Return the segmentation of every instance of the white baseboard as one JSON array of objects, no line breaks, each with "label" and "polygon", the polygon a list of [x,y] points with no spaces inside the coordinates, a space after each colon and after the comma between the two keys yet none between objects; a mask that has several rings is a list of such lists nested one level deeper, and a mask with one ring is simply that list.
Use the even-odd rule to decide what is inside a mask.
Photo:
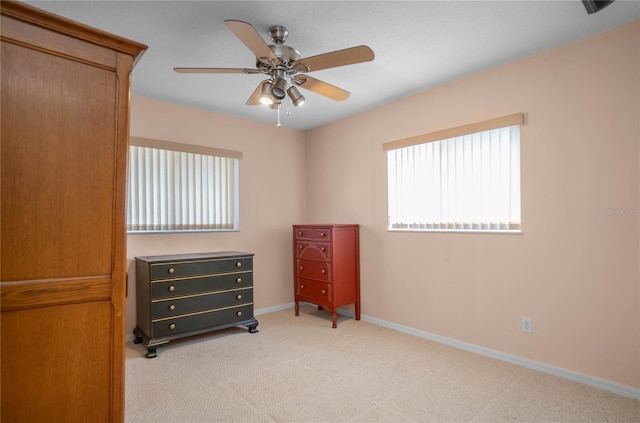
[{"label": "white baseboard", "polygon": [[292,303],[288,303],[280,305],[254,310],[254,315],[256,316],[260,315],[292,308],[294,307],[294,302],[290,302]]},{"label": "white baseboard", "polygon": [[[360,315],[362,320],[381,326],[457,348],[504,361],[524,367],[570,380],[633,399],[640,399],[640,389],[635,388],[610,381],[556,367],[546,364],[467,343],[412,328],[364,315]],[[337,313],[352,317],[354,316],[353,312],[346,310],[339,309]]]}]

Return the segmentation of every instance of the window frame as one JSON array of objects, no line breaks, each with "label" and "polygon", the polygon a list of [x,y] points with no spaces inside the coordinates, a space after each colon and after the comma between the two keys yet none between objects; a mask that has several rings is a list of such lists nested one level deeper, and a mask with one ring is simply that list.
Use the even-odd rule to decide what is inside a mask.
[{"label": "window frame", "polygon": [[[413,227],[403,228],[393,227],[390,219],[389,160],[389,151],[411,147],[438,141],[444,141],[477,133],[515,126],[522,126],[526,124],[526,117],[524,113],[517,113],[493,119],[411,137],[389,142],[383,144],[383,150],[386,157],[386,171],[387,227],[387,232],[450,233],[463,233],[512,234],[522,234],[522,218],[521,201],[522,195],[521,172],[520,164],[521,160],[520,146],[521,135],[518,139],[518,174],[517,178],[518,184],[519,222],[510,222],[518,225],[513,228],[447,228],[443,227],[431,228],[419,228]],[[463,222],[454,222],[454,224],[463,224]]]},{"label": "window frame", "polygon": [[[187,233],[204,233],[227,232],[235,232],[240,231],[240,223],[239,219],[240,215],[239,205],[240,185],[239,177],[240,171],[240,159],[242,159],[242,153],[238,151],[188,144],[152,139],[137,137],[130,137],[128,166],[127,173],[127,191],[125,205],[125,224],[127,235],[154,234]],[[130,229],[129,214],[129,199],[131,163],[131,147],[142,147],[172,151],[180,153],[190,153],[199,155],[230,159],[235,159],[234,169],[233,198],[234,203],[233,228],[223,228],[217,229],[213,228],[173,229],[162,229],[134,230]]]}]

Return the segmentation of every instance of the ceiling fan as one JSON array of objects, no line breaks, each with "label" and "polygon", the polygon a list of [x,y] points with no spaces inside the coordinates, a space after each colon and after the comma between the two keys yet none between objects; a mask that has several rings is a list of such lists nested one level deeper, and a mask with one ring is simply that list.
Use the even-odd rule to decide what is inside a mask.
[{"label": "ceiling fan", "polygon": [[268,45],[251,24],[236,20],[224,20],[225,26],[237,36],[256,56],[256,68],[199,68],[175,67],[174,71],[180,73],[208,73],[231,74],[235,73],[267,75],[269,78],[261,82],[247,101],[246,105],[254,105],[265,104],[279,111],[281,103],[288,95],[295,107],[304,104],[305,98],[296,87],[301,87],[336,101],[343,101],[349,97],[349,92],[307,75],[308,72],[371,61],[374,59],[374,52],[367,46],[363,45],[304,58],[301,58],[300,53],[294,48],[284,44],[289,32],[284,26],[277,25],[270,27],[268,32],[274,44]]}]

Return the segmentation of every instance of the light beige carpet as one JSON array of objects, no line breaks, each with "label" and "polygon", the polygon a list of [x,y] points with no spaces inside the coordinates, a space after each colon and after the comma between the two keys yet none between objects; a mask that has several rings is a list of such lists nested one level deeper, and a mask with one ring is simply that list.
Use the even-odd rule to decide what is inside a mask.
[{"label": "light beige carpet", "polygon": [[368,323],[339,316],[337,329],[331,329],[331,314],[311,306],[302,306],[299,318],[289,309],[259,316],[259,333],[250,334],[245,329],[235,328],[174,342],[158,349],[158,358],[144,359],[145,347],[128,342],[126,365],[126,422],[367,422],[640,422],[640,401],[631,399],[577,383]]}]

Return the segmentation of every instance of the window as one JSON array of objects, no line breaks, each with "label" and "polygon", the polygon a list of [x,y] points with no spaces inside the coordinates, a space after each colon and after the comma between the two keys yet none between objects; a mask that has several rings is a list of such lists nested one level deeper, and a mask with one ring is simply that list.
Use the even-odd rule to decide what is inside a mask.
[{"label": "window", "polygon": [[520,127],[525,119],[523,113],[389,143],[383,145],[387,154],[388,190],[388,229],[393,230],[499,232],[520,232],[521,226],[520,197]]},{"label": "window", "polygon": [[240,152],[179,144],[131,137],[127,201],[127,231],[131,233],[194,231],[239,230],[238,188]]}]

